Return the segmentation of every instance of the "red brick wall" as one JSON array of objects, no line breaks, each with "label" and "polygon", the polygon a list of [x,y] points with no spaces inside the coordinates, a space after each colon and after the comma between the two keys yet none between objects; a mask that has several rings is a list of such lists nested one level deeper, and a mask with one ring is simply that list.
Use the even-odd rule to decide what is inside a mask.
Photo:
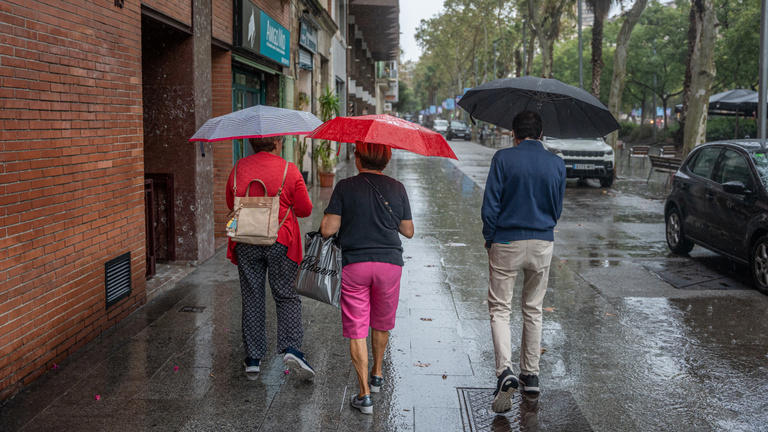
[{"label": "red brick wall", "polygon": [[[139,2],[128,1],[122,10],[109,1],[71,0],[65,3],[54,0],[18,0],[0,2],[0,187],[0,399],[4,399],[106,329],[145,301],[145,252],[142,131],[140,19]],[[130,250],[132,259],[132,295],[105,311],[104,262]]]},{"label": "red brick wall", "polygon": [[231,44],[233,43],[233,10],[234,4],[233,0],[213,0],[212,9],[212,37],[221,41]]},{"label": "red brick wall", "polygon": [[254,4],[287,29],[290,29],[291,11],[291,2],[282,0],[253,0]]},{"label": "red brick wall", "polygon": [[[226,236],[224,229],[229,211],[225,198],[225,189],[227,180],[233,165],[233,154],[232,141],[221,141],[213,144],[214,166],[214,235],[221,238]],[[212,89],[213,117],[226,114],[232,111],[232,61],[230,52],[214,48],[212,52]]]},{"label": "red brick wall", "polygon": [[151,8],[188,26],[192,26],[192,0],[141,0],[141,3]]}]

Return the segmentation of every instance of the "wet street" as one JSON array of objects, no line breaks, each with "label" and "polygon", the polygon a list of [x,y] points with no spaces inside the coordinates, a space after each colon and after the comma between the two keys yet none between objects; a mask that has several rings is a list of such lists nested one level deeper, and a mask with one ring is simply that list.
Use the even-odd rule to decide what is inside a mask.
[{"label": "wet street", "polygon": [[[313,385],[286,376],[280,356],[263,358],[260,379],[251,382],[243,375],[239,286],[236,267],[226,261],[223,249],[177,284],[32,384],[0,409],[2,431],[122,430],[247,431],[505,431],[509,430],[602,431],[768,431],[768,298],[749,287],[748,270],[697,247],[689,258],[670,256],[664,240],[663,203],[665,177],[658,175],[647,186],[642,161],[635,160],[612,190],[569,181],[563,216],[558,226],[548,293],[545,298],[541,366],[542,393],[538,399],[515,397],[513,411],[499,417],[490,411],[491,393],[496,381],[486,299],[488,270],[479,217],[483,188],[493,149],[466,142],[451,141],[459,161],[422,157],[398,151],[386,172],[404,183],[410,197],[416,233],[412,240],[404,239],[405,263],[397,322],[385,360],[383,392],[374,395],[374,416],[365,416],[349,408],[348,397],[357,387],[337,309],[309,300],[304,300],[305,352],[318,373]],[[313,188],[314,215],[301,223],[304,232],[317,227],[332,190]],[[517,289],[512,318],[514,359],[522,325]],[[274,303],[268,299],[268,327],[274,354]],[[339,165],[338,177],[355,174],[351,164]]]}]

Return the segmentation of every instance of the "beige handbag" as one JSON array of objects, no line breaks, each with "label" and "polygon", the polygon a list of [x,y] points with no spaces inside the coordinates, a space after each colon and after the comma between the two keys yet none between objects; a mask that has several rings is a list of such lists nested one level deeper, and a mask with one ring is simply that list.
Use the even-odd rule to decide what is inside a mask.
[{"label": "beige handbag", "polygon": [[[280,198],[286,179],[288,167],[288,163],[286,162],[281,186],[276,196],[272,197],[267,196],[267,187],[261,179],[254,179],[249,182],[246,191],[246,197],[237,197],[237,165],[235,171],[233,188],[235,193],[234,208],[231,214],[231,218],[226,227],[227,234],[234,242],[267,246],[275,243],[280,229],[291,211],[292,207],[288,209],[283,219],[278,223],[280,204]],[[264,189],[264,196],[249,196],[251,185],[255,182],[260,183]]]}]

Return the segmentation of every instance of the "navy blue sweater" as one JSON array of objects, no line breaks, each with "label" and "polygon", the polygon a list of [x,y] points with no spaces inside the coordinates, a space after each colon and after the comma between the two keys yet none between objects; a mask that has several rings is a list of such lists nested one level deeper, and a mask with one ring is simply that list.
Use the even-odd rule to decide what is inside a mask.
[{"label": "navy blue sweater", "polygon": [[515,147],[499,150],[493,157],[486,183],[482,208],[483,234],[485,240],[497,243],[532,239],[554,241],[553,230],[561,214],[565,185],[566,172],[564,162],[561,158],[547,151],[539,141],[525,140]]}]

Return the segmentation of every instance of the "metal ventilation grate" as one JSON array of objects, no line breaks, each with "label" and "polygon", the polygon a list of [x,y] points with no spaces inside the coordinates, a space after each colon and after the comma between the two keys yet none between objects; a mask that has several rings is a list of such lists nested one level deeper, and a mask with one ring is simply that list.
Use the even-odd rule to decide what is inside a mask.
[{"label": "metal ventilation grate", "polygon": [[105,279],[106,301],[106,308],[116,303],[120,300],[130,295],[131,289],[131,280],[130,251],[113,259],[105,263]]}]

